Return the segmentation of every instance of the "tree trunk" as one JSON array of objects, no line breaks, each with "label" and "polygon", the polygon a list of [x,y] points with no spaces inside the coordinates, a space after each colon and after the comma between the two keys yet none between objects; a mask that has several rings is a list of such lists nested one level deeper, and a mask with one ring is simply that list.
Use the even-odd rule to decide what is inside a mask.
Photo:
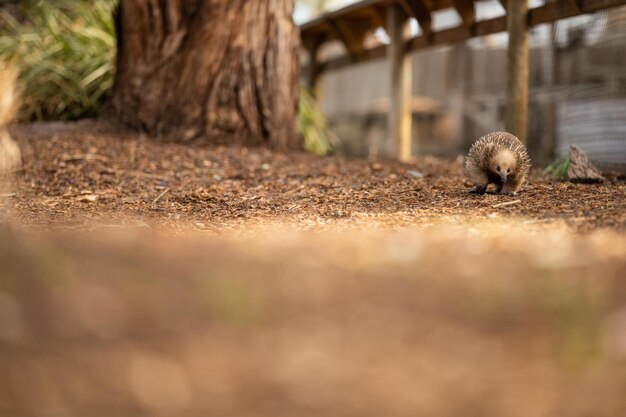
[{"label": "tree trunk", "polygon": [[180,141],[201,139],[211,143],[253,145],[267,144],[277,148],[289,148],[301,146],[296,130],[296,110],[297,104],[299,33],[292,20],[293,0],[121,0],[116,16],[118,43],[117,71],[110,108],[114,115],[125,124],[157,136],[166,135]]}]

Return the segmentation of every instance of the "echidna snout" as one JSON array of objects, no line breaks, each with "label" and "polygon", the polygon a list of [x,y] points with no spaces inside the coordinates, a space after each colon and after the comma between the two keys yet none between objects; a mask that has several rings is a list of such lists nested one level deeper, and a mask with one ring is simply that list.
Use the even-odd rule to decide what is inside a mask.
[{"label": "echidna snout", "polygon": [[506,149],[500,149],[492,156],[489,162],[489,168],[493,175],[499,175],[503,183],[507,182],[508,177],[511,173],[516,171],[517,163],[514,154],[510,150]]}]

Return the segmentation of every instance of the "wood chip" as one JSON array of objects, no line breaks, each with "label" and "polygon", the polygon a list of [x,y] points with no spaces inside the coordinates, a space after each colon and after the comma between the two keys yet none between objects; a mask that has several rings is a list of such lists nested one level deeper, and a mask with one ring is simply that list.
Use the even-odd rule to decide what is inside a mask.
[{"label": "wood chip", "polygon": [[371,163],[370,167],[372,171],[381,171],[383,169],[383,165],[381,163],[375,162],[373,163]]},{"label": "wood chip", "polygon": [[152,202],[153,205],[157,203],[164,195],[170,191],[170,190],[171,189],[167,188],[157,196]]},{"label": "wood chip", "polygon": [[509,201],[501,203],[496,204],[491,206],[493,208],[497,208],[512,205],[516,204],[521,203],[521,201],[520,199],[516,199],[518,200]]},{"label": "wood chip", "polygon": [[103,162],[108,162],[109,158],[101,155],[89,153],[88,154],[68,155],[62,155],[61,160],[65,162],[76,162],[84,160],[97,160]]},{"label": "wood chip", "polygon": [[85,202],[96,202],[98,199],[98,197],[99,196],[91,194],[93,195],[82,195],[77,198],[78,201]]}]

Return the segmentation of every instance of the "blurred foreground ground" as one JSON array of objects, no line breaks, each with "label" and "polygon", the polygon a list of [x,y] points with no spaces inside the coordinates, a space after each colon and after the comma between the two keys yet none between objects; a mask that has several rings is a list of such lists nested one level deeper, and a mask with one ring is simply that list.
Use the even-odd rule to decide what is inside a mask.
[{"label": "blurred foreground ground", "polygon": [[461,163],[421,157],[412,164],[376,163],[226,148],[198,149],[122,137],[90,121],[77,125],[37,125],[13,129],[27,163],[16,187],[2,198],[0,237],[0,416],[130,416],[338,416],[623,417],[626,413],[626,223],[624,180],[593,186],[550,182],[535,176],[515,205],[492,207],[515,198],[466,195]]},{"label": "blurred foreground ground", "polygon": [[0,416],[417,416],[624,416],[626,401],[626,237],[600,231],[579,238],[559,230],[540,236],[513,228],[498,228],[471,235],[462,229],[443,229],[310,234],[277,230],[245,237],[169,238],[144,230],[40,238],[5,229],[0,234]]}]

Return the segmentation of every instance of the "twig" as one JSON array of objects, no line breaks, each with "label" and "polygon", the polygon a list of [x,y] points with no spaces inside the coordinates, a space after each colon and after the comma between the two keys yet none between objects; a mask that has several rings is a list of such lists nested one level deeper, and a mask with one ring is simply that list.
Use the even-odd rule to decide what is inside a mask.
[{"label": "twig", "polygon": [[136,141],[132,141],[130,142],[129,153],[129,160],[131,165],[135,164],[136,154],[137,143]]},{"label": "twig", "polygon": [[164,195],[170,191],[169,187],[168,189],[167,187],[163,192],[158,195],[152,202],[152,205],[156,204]]},{"label": "twig", "polygon": [[87,153],[89,154],[77,155],[63,155],[61,159],[65,162],[75,162],[83,160],[97,160],[103,162],[108,162],[109,158],[105,156],[102,156],[97,154]]},{"label": "twig", "polygon": [[4,194],[0,194],[0,198],[7,198],[16,196],[16,193],[2,193]]},{"label": "twig", "polygon": [[520,201],[522,200],[518,199],[516,200],[510,201],[496,204],[491,206],[492,208],[496,208],[506,206],[517,204],[522,202]]},{"label": "twig", "polygon": [[118,171],[122,173],[122,175],[127,175],[136,177],[140,177],[154,179],[164,181],[169,181],[168,177],[161,176],[157,174],[147,173],[139,171],[130,171],[120,170]]}]

